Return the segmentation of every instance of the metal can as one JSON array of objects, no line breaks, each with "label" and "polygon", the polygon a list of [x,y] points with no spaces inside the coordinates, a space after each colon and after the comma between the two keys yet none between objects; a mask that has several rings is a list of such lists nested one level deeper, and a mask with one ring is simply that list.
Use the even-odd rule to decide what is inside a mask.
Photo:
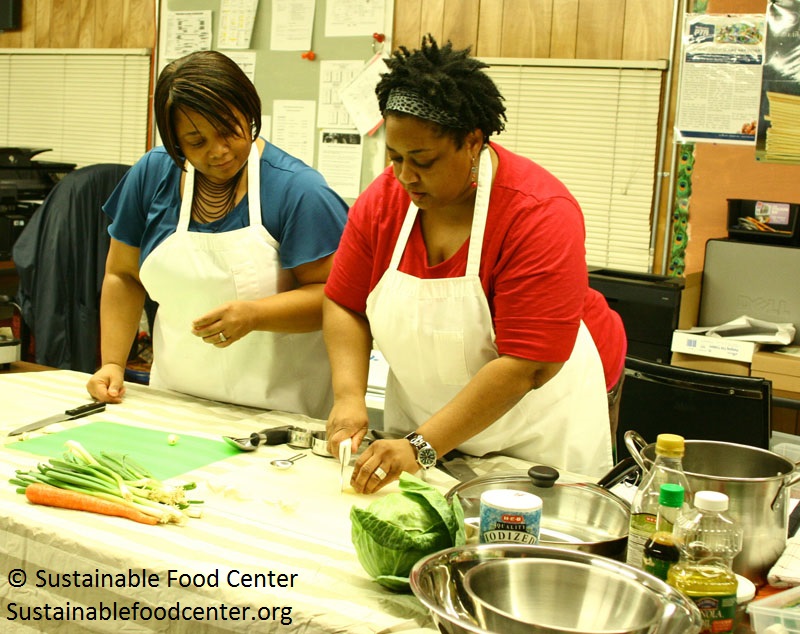
[{"label": "metal can", "polygon": [[479,542],[484,543],[514,543],[535,544],[539,542],[542,507],[542,499],[534,494],[522,491],[509,489],[494,489],[482,492],[480,500],[480,523]]}]

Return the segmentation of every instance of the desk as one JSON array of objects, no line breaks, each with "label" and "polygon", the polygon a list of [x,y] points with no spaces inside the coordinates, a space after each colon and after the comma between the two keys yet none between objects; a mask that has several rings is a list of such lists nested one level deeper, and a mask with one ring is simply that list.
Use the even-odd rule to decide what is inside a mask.
[{"label": "desk", "polygon": [[29,362],[21,361],[11,363],[7,364],[7,367],[0,365],[0,375],[8,373],[18,373],[37,372],[54,370],[54,368],[47,366]]},{"label": "desk", "polygon": [[[357,560],[350,538],[349,511],[353,504],[365,506],[388,490],[368,497],[340,491],[338,461],[311,454],[284,472],[269,467],[269,459],[298,453],[285,446],[261,447],[256,452],[240,453],[191,472],[178,480],[195,480],[205,504],[203,518],[190,520],[186,526],[146,526],[123,519],[28,504],[7,481],[16,469],[31,469],[42,457],[3,446],[0,496],[0,613],[4,632],[279,632],[371,634],[413,629],[436,633],[426,611],[413,595],[393,594],[370,579]],[[216,403],[128,383],[125,401],[93,416],[46,429],[53,431],[94,421],[107,421],[162,430],[166,434],[193,435],[217,439],[222,435],[243,436],[267,426],[302,422],[323,425],[301,417]],[[85,386],[88,375],[67,370],[0,374],[0,400],[3,404],[0,439],[12,428],[87,401]],[[220,616],[213,623],[187,620],[125,622],[121,619],[89,622],[8,621],[14,603],[16,616],[29,615],[28,609],[46,606],[112,608],[149,609],[175,607],[226,609],[227,621]],[[75,587],[75,573],[88,579],[97,572],[126,576],[144,571],[158,582],[157,588],[126,582],[123,587]],[[245,587],[245,576],[270,573],[296,575],[293,587]],[[174,575],[218,574],[219,587],[167,584],[170,569]],[[446,492],[456,481],[435,469],[428,480]],[[23,570],[28,578],[23,588],[11,587],[8,577],[12,570]],[[247,611],[244,621],[231,619],[233,607]],[[291,607],[290,624],[281,624],[281,609]],[[258,608],[271,608],[266,620],[257,620]],[[37,575],[51,582],[36,588]]]}]

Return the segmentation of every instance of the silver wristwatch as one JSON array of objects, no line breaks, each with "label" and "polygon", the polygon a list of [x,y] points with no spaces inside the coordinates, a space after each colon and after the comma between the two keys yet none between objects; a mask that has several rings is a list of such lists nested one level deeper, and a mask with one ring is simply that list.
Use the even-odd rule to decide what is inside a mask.
[{"label": "silver wristwatch", "polygon": [[405,436],[415,450],[417,461],[421,467],[427,470],[436,465],[437,459],[437,451],[425,440],[423,436],[415,432],[413,432]]}]

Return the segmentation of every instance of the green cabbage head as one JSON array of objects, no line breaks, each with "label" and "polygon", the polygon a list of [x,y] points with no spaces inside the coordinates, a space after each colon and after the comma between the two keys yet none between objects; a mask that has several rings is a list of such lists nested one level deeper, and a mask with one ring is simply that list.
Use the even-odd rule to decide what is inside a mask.
[{"label": "green cabbage head", "polygon": [[400,492],[393,492],[373,502],[365,509],[353,507],[350,514],[352,525],[351,535],[359,561],[368,574],[382,585],[394,591],[409,591],[408,577],[413,566],[419,559],[434,552],[465,543],[464,513],[459,500],[455,496],[450,503],[438,489],[407,473],[402,473],[399,480]]}]

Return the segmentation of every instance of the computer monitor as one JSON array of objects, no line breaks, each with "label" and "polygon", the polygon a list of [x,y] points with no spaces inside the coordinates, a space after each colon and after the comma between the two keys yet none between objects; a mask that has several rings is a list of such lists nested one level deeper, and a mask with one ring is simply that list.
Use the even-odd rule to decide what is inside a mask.
[{"label": "computer monitor", "polygon": [[21,0],[0,0],[0,32],[16,30],[21,29]]},{"label": "computer monitor", "polygon": [[800,247],[795,247],[721,239],[711,239],[706,244],[698,322],[699,326],[717,326],[744,315],[766,321],[794,324],[796,329],[794,344],[800,344]]}]

